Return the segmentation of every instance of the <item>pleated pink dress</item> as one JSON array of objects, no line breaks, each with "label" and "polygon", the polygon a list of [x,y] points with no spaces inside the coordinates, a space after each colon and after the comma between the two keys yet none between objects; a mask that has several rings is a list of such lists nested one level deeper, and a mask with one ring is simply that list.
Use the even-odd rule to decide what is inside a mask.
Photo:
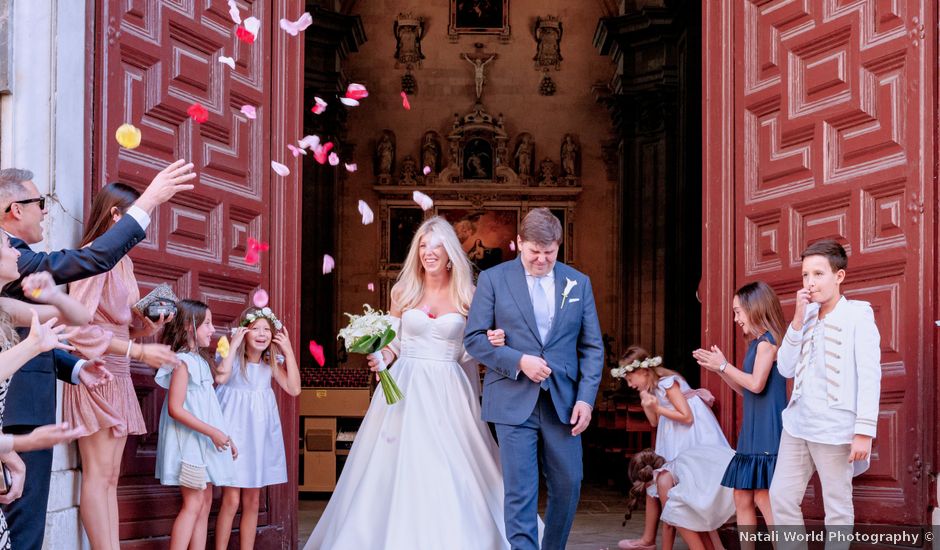
[{"label": "pleated pink dress", "polygon": [[106,367],[114,376],[111,382],[90,390],[82,385],[64,385],[63,420],[73,425],[80,425],[85,428],[84,435],[89,435],[103,429],[110,429],[114,437],[144,434],[146,429],[139,402],[130,375],[130,361],[123,354],[113,355],[105,353],[113,337],[128,339],[130,326],[133,320],[131,306],[141,299],[131,259],[125,256],[110,272],[69,284],[69,293],[94,313],[92,323],[80,329],[70,340],[78,354],[86,358],[102,357]]}]

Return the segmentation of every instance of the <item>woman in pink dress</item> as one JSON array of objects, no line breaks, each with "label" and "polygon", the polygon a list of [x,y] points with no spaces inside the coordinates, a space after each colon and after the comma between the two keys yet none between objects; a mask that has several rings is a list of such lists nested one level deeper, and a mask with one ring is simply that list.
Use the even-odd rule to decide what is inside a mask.
[{"label": "woman in pink dress", "polygon": [[[134,359],[156,369],[165,364],[177,364],[178,360],[168,346],[152,343],[138,343],[134,339],[150,337],[162,327],[164,319],[155,323],[147,319],[134,318],[131,307],[141,298],[131,258],[125,255],[112,270],[103,274],[72,283],[69,292],[93,314],[92,324],[83,327],[70,339],[77,352],[85,357],[103,357],[106,367],[113,375],[113,381],[89,391],[84,386],[65,386],[63,403],[63,420],[71,425],[84,426],[85,430],[78,442],[82,460],[82,471],[80,515],[92,548],[119,548],[117,490],[121,461],[127,436],[147,433],[130,372],[130,360]],[[120,219],[140,195],[135,189],[120,183],[112,183],[101,189],[94,199],[82,243],[86,247]]]}]

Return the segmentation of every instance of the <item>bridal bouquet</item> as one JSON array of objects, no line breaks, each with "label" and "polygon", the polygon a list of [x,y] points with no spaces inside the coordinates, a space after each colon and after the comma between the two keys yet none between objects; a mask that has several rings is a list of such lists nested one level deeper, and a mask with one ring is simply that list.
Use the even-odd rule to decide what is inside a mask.
[{"label": "bridal bouquet", "polygon": [[396,336],[390,317],[379,310],[375,310],[369,305],[365,303],[363,315],[344,314],[350,319],[349,325],[339,331],[337,338],[343,338],[347,352],[362,353],[370,356],[378,362],[380,369],[378,373],[382,389],[388,404],[393,404],[403,399],[403,394],[388,371],[381,350],[391,342]]}]

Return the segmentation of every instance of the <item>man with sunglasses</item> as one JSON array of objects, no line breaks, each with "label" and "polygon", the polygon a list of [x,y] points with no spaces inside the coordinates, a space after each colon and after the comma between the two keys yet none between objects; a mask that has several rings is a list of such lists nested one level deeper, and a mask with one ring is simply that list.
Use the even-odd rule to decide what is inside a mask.
[{"label": "man with sunglasses", "polygon": [[[179,160],[160,172],[122,218],[91,244],[80,249],[37,252],[29,247],[44,240],[42,223],[46,214],[46,199],[33,182],[33,174],[27,170],[11,168],[0,171],[0,229],[9,236],[10,245],[19,250],[18,268],[20,279],[5,286],[0,295],[28,301],[21,288],[22,277],[41,271],[49,271],[57,284],[66,284],[110,271],[130,249],[145,238],[151,212],[179,192],[193,189],[194,185],[186,183],[196,177],[191,163]],[[96,361],[86,362],[59,350],[41,354],[26,363],[10,380],[2,426],[5,433],[26,434],[39,426],[56,422],[56,378],[68,383],[94,385],[107,380],[111,375]],[[37,549],[42,547],[52,465],[52,449],[22,453],[21,458],[26,463],[27,480],[21,497],[4,508],[14,548]]]}]

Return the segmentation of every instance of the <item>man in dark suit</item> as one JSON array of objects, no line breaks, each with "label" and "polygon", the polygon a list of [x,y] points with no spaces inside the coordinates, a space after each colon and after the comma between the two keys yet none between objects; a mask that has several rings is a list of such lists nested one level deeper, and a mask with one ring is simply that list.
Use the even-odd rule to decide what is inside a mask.
[{"label": "man in dark suit", "polygon": [[[20,251],[18,262],[20,279],[5,286],[1,295],[28,301],[21,288],[22,278],[36,272],[49,271],[57,284],[65,284],[107,272],[134,246],[146,237],[145,231],[150,222],[150,213],[155,207],[171,198],[178,192],[192,189],[193,185],[184,183],[197,176],[191,172],[193,165],[180,160],[160,172],[140,197],[121,219],[91,244],[80,249],[48,252],[34,252],[29,245],[43,241],[42,222],[46,213],[45,205],[46,197],[40,194],[29,171],[17,169],[0,170],[0,228],[8,234],[11,245]],[[3,420],[4,432],[15,434],[29,433],[38,426],[56,422],[56,378],[72,384],[81,383],[93,386],[107,380],[111,376],[97,361],[86,362],[61,351],[42,353],[28,362],[11,378]],[[52,464],[52,449],[22,453],[21,457],[26,464],[27,479],[22,496],[4,509],[10,530],[12,543],[19,549],[39,550],[42,546]]]}]

